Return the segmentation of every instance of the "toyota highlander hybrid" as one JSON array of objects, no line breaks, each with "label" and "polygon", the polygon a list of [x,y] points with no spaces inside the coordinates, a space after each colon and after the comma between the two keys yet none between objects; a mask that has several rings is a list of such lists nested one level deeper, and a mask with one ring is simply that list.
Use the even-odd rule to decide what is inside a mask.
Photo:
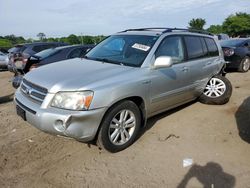
[{"label": "toyota highlander hybrid", "polygon": [[15,93],[15,101],[17,114],[32,125],[47,133],[69,137],[85,142],[95,140],[100,147],[112,152],[118,152],[130,146],[136,139],[141,128],[146,125],[147,118],[196,99],[207,104],[224,104],[229,101],[232,91],[231,83],[226,78],[223,70],[225,64],[222,49],[213,35],[199,31],[173,28],[144,28],[142,29],[129,29],[110,36],[100,43],[86,54],[84,58],[77,58],[63,61],[45,66],[31,71],[25,75],[21,85]]}]

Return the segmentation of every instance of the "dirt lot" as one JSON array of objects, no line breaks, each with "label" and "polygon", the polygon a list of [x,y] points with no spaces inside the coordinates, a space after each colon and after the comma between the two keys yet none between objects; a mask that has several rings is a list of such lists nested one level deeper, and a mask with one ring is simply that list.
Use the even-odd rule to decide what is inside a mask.
[{"label": "dirt lot", "polygon": [[[0,187],[119,187],[212,187],[217,188],[244,187],[250,187],[250,72],[245,74],[233,73],[227,76],[233,84],[233,94],[230,102],[222,106],[213,106],[205,105],[195,102],[155,117],[149,120],[147,128],[135,144],[121,152],[114,154],[99,150],[96,146],[86,144],[75,141],[46,134],[34,128],[16,116],[12,101],[14,92],[9,81],[12,74],[0,71]],[[186,157],[193,159],[193,165],[183,168],[183,161]]]}]

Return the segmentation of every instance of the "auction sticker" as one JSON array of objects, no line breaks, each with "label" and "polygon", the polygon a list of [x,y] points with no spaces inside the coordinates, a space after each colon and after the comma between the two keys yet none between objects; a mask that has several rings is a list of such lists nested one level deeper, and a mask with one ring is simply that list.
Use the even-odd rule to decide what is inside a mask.
[{"label": "auction sticker", "polygon": [[136,43],[131,47],[137,49],[144,51],[148,51],[150,48],[150,46],[148,46],[141,44]]}]

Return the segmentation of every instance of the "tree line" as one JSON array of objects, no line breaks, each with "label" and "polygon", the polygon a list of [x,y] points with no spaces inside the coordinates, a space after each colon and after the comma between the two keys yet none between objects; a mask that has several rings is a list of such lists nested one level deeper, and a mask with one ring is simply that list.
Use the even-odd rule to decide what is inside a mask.
[{"label": "tree line", "polygon": [[221,25],[210,25],[210,27],[206,29],[204,29],[205,23],[206,25],[206,20],[201,18],[193,18],[189,23],[189,28],[192,29],[205,30],[211,33],[216,34],[224,33],[229,35],[231,37],[241,37],[239,36],[245,37],[250,36],[250,14],[240,12],[233,15],[228,16],[223,22]]},{"label": "tree line", "polygon": [[27,39],[25,39],[21,36],[10,35],[4,36],[0,36],[0,48],[7,49],[8,49],[18,44],[28,43],[37,42],[62,42],[67,43],[71,45],[78,44],[96,44],[103,40],[106,37],[102,35],[94,36],[84,35],[86,36],[79,36],[72,34],[67,37],[63,37],[51,38],[53,37],[46,38],[46,35],[42,32],[37,34],[38,40],[35,40],[31,38]]},{"label": "tree line", "polygon": [[[191,29],[205,30],[211,33],[216,34],[225,33],[232,37],[245,36],[250,36],[250,14],[246,13],[238,12],[240,13],[233,14],[229,16],[225,19],[221,25],[210,25],[210,27],[206,29],[203,28],[206,24],[206,20],[202,18],[194,18],[190,20],[188,24],[188,28]],[[21,36],[10,35],[4,36],[0,36],[0,48],[4,48],[7,49],[13,47],[13,46],[18,44],[35,42],[39,41],[48,42],[64,42],[72,45],[75,44],[96,44],[103,40],[106,37],[102,35],[96,36],[89,36],[87,35],[83,36],[79,36],[72,34],[67,37],[61,37],[53,38],[51,37],[47,38],[45,34],[41,32],[37,34],[38,40],[35,40],[31,38],[27,39],[25,39]]]}]

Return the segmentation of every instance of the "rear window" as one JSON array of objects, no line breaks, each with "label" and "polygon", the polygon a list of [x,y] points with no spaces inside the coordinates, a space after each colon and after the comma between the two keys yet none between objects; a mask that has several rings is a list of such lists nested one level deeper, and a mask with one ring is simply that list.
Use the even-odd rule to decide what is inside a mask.
[{"label": "rear window", "polygon": [[225,40],[220,42],[221,46],[224,47],[236,47],[241,45],[245,40],[243,39],[244,40],[240,39],[232,39],[230,40]]},{"label": "rear window", "polygon": [[36,52],[39,52],[44,50],[47,49],[55,47],[55,45],[53,44],[47,44],[45,45],[38,45],[33,47],[32,50]]},{"label": "rear window", "polygon": [[49,57],[53,55],[54,55],[59,52],[59,50],[54,48],[50,49],[47,49],[35,54],[34,56],[38,57],[42,59]]},{"label": "rear window", "polygon": [[184,39],[186,44],[188,56],[189,59],[195,59],[204,57],[206,55],[203,51],[203,47],[204,48],[201,42],[200,37],[192,36],[185,36]]},{"label": "rear window", "polygon": [[205,38],[206,43],[208,48],[209,54],[211,56],[218,56],[219,54],[219,52],[216,44],[214,40],[210,38]]}]

